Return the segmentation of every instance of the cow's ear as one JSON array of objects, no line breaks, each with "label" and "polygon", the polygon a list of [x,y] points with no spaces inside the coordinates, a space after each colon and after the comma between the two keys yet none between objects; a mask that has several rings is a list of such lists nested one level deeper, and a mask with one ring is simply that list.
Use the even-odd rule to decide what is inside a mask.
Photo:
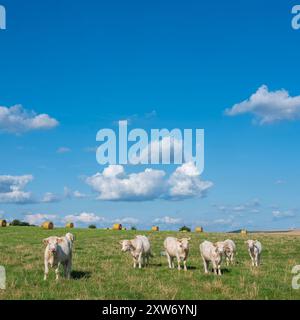
[{"label": "cow's ear", "polygon": [[48,242],[48,238],[47,238],[43,239],[43,241],[44,245],[48,245],[49,241]]},{"label": "cow's ear", "polygon": [[187,241],[191,241],[191,240],[190,236],[188,239],[187,237]]},{"label": "cow's ear", "polygon": [[119,244],[122,245],[123,245],[123,241],[119,241]]}]

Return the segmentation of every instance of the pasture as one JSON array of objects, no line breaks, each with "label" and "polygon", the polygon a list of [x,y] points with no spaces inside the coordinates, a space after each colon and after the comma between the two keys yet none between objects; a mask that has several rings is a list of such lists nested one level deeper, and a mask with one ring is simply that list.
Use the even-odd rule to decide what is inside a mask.
[{"label": "pasture", "polygon": [[[151,232],[137,231],[118,231],[94,229],[71,229],[76,238],[74,249],[72,279],[68,281],[62,278],[56,283],[54,270],[50,271],[48,281],[43,281],[43,260],[44,246],[41,240],[51,235],[63,236],[68,230],[64,229],[44,230],[37,227],[8,227],[0,229],[0,265],[5,266],[7,277],[7,290],[0,290],[0,299],[180,299],[300,299],[300,290],[293,290],[291,286],[292,277],[291,270],[294,265],[300,264],[300,236],[283,234],[263,234],[251,235],[208,233]],[[236,265],[227,267],[223,264],[223,276],[219,277],[212,274],[205,275],[199,252],[199,243],[205,239],[212,241],[224,240],[228,238],[233,239],[237,245]],[[188,271],[168,270],[166,256],[160,256],[163,249],[163,241],[166,236],[191,237]],[[137,234],[144,234],[149,236],[154,256],[151,260],[148,268],[140,269],[133,269],[131,255],[120,251],[119,240],[131,238]],[[244,241],[249,238],[256,238],[262,242],[264,249],[262,256],[262,265],[258,268],[251,267],[250,259]]]}]

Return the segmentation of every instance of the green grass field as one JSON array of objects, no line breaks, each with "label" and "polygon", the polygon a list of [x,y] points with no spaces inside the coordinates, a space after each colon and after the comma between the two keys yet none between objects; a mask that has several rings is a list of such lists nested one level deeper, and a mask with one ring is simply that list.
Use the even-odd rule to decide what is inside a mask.
[{"label": "green grass field", "polygon": [[[192,238],[187,272],[168,269],[166,257],[159,255],[163,249],[163,240],[167,235],[181,237],[187,234],[172,232],[113,231],[107,230],[73,229],[72,232],[76,237],[74,250],[72,279],[68,281],[62,278],[56,283],[54,270],[50,271],[48,281],[43,281],[43,260],[44,246],[41,240],[51,235],[63,235],[68,231],[64,229],[57,229],[49,231],[34,227],[9,227],[0,229],[0,265],[5,266],[7,275],[7,290],[0,290],[0,299],[300,299],[300,290],[293,290],[291,286],[292,277],[291,270],[294,265],[300,264],[300,236],[263,234],[243,236],[238,234],[205,233],[201,234],[187,233]],[[236,241],[238,253],[236,265],[228,267],[223,266],[223,276],[205,275],[199,252],[199,243],[205,239],[213,241],[225,239],[229,237]],[[119,240],[131,238],[136,234],[147,234],[150,238],[154,255],[148,268],[140,270],[132,268],[132,260],[128,253],[122,253],[120,249]],[[262,264],[257,270],[251,267],[249,258],[244,241],[248,238],[257,238],[262,242],[264,249],[262,257]]]}]

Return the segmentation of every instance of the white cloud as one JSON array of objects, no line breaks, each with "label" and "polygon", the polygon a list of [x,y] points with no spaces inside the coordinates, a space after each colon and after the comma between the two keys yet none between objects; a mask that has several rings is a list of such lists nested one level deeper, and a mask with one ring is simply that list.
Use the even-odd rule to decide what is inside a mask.
[{"label": "white cloud", "polygon": [[93,213],[81,212],[83,213],[81,213],[77,215],[68,215],[64,217],[64,221],[69,222],[77,222],[86,224],[91,223],[95,223],[105,221],[105,218],[99,216]]},{"label": "white cloud", "polygon": [[79,199],[88,197],[87,196],[87,195],[80,192],[81,191],[75,190],[73,193],[74,198],[78,198]]},{"label": "white cloud", "polygon": [[86,181],[95,191],[99,193],[98,199],[102,200],[129,201],[133,200],[138,201],[154,199],[159,197],[163,191],[164,185],[164,179],[165,173],[164,171],[149,169],[139,173],[134,173],[126,175],[123,166],[117,165],[111,165],[104,169],[102,173],[98,173],[93,176],[86,179]]},{"label": "white cloud", "polygon": [[284,211],[280,210],[274,210],[273,209],[272,214],[275,219],[280,219],[291,218],[295,217],[295,213],[292,211],[288,210]]},{"label": "white cloud", "polygon": [[154,223],[171,224],[177,224],[181,222],[182,220],[179,218],[173,218],[168,216],[164,216],[166,217],[157,218],[153,220]]},{"label": "white cloud", "polygon": [[165,153],[165,155],[170,155],[170,163],[174,163],[177,158],[181,163],[184,159],[183,158],[183,150],[184,143],[182,139],[180,139],[170,136],[166,136],[159,140],[154,140],[150,142],[147,146],[147,147],[142,150],[140,155],[139,158],[142,163],[150,162],[152,152],[155,154],[159,154],[159,159],[161,159]]},{"label": "white cloud", "polygon": [[86,198],[89,196],[77,190],[73,191],[67,187],[64,187],[64,198],[74,198],[81,199]]},{"label": "white cloud", "polygon": [[26,215],[25,216],[25,221],[26,221],[31,224],[38,225],[39,225],[46,221],[52,221],[56,219],[57,217],[56,215],[42,214],[28,214]]},{"label": "white cloud", "polygon": [[293,97],[289,95],[289,92],[283,89],[271,92],[266,85],[263,85],[253,94],[246,100],[234,105],[232,108],[225,110],[225,114],[230,116],[234,116],[248,113],[254,115],[256,121],[257,121],[261,124],[268,124],[281,121],[288,120],[293,120],[300,119],[300,96]]},{"label": "white cloud", "polygon": [[111,222],[115,223],[126,224],[126,223],[129,224],[135,224],[139,222],[139,220],[135,218],[130,217],[127,217],[123,218],[115,219]]},{"label": "white cloud", "polygon": [[44,194],[44,198],[43,196],[42,202],[47,203],[51,203],[60,202],[62,199],[63,198],[59,195],[49,192],[48,192]]},{"label": "white cloud", "polygon": [[58,148],[56,152],[60,154],[70,153],[71,151],[71,149],[67,147],[62,147]]},{"label": "white cloud", "polygon": [[165,172],[161,170],[146,169],[145,171],[137,173],[126,174],[123,166],[117,165],[111,165],[104,169],[102,173],[98,173],[86,179],[86,183],[91,186],[93,190],[99,193],[98,199],[102,200],[121,201],[139,201],[159,199],[163,199],[178,200],[193,197],[202,197],[206,195],[207,190],[213,186],[212,182],[201,180],[197,169],[193,163],[186,163],[176,169],[168,179]]},{"label": "white cloud", "polygon": [[202,181],[200,177],[199,172],[194,163],[190,162],[184,164],[176,169],[174,173],[170,177],[168,184],[170,188],[168,196],[173,199],[181,199],[195,197],[205,197],[206,193],[213,185],[213,183],[209,181]]},{"label": "white cloud", "polygon": [[31,193],[24,191],[26,185],[33,180],[33,175],[14,176],[6,175],[2,175],[0,178],[0,203],[14,203],[21,204],[34,202],[33,198]]},{"label": "white cloud", "polygon": [[0,106],[0,131],[5,132],[18,134],[30,131],[39,130],[51,129],[59,125],[59,122],[55,119],[46,114],[37,114],[33,111],[26,110],[20,105],[10,107]]}]

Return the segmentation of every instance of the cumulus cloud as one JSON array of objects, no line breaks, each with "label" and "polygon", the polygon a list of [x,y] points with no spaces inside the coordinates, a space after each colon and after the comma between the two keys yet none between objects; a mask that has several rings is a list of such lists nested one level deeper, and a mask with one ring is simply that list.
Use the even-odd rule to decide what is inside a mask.
[{"label": "cumulus cloud", "polygon": [[173,218],[168,216],[164,216],[164,217],[154,219],[153,221],[154,223],[169,224],[177,224],[181,222],[182,220],[179,218]]},{"label": "cumulus cloud", "polygon": [[68,222],[70,221],[76,223],[74,222],[84,223],[82,224],[95,223],[105,221],[105,218],[104,218],[93,213],[82,212],[82,213],[75,215],[68,215],[64,217],[64,221]]},{"label": "cumulus cloud", "polygon": [[91,186],[94,190],[99,193],[98,199],[102,200],[129,201],[137,201],[150,200],[159,197],[163,191],[164,187],[164,181],[165,173],[164,171],[149,169],[139,173],[126,174],[122,165],[111,165],[104,169],[102,173],[98,173],[93,176],[86,179],[87,184]]},{"label": "cumulus cloud", "polygon": [[14,176],[6,175],[0,175],[0,203],[13,203],[22,204],[34,202],[31,192],[23,191],[27,184],[33,180],[33,175]]},{"label": "cumulus cloud", "polygon": [[20,105],[10,107],[0,106],[0,131],[5,132],[18,134],[30,131],[39,130],[44,130],[51,129],[59,125],[59,122],[55,119],[46,114],[37,114],[33,111],[26,110]]},{"label": "cumulus cloud", "polygon": [[123,166],[119,165],[111,165],[104,169],[102,173],[98,173],[86,179],[86,183],[91,186],[93,190],[99,193],[98,199],[102,200],[121,201],[139,201],[159,199],[166,199],[177,200],[194,197],[204,197],[209,188],[213,186],[212,182],[201,180],[197,169],[193,163],[186,163],[179,167],[168,178],[164,171],[160,170],[147,169],[143,172],[126,174]]},{"label": "cumulus cloud", "polygon": [[193,162],[188,162],[177,168],[174,173],[172,173],[168,182],[169,187],[169,191],[167,196],[173,199],[182,199],[194,197],[204,197],[209,189],[213,186],[213,183],[209,181],[205,181],[201,180],[199,172]]},{"label": "cumulus cloud", "polygon": [[51,221],[55,220],[57,217],[56,215],[46,214],[29,214],[25,215],[25,222],[26,220],[29,224],[38,225],[39,225],[46,221],[50,220]]},{"label": "cumulus cloud", "polygon": [[289,92],[283,89],[275,91],[270,91],[266,85],[262,85],[256,92],[250,96],[250,98],[234,105],[232,108],[225,110],[225,114],[229,116],[235,116],[248,113],[254,115],[255,122],[263,125],[286,120],[287,121],[300,119],[300,96],[296,96],[294,97],[290,96]]},{"label": "cumulus cloud", "polygon": [[45,193],[41,202],[48,203],[52,203],[59,202],[63,199],[62,198],[61,196],[51,192],[46,192],[48,193]]}]

